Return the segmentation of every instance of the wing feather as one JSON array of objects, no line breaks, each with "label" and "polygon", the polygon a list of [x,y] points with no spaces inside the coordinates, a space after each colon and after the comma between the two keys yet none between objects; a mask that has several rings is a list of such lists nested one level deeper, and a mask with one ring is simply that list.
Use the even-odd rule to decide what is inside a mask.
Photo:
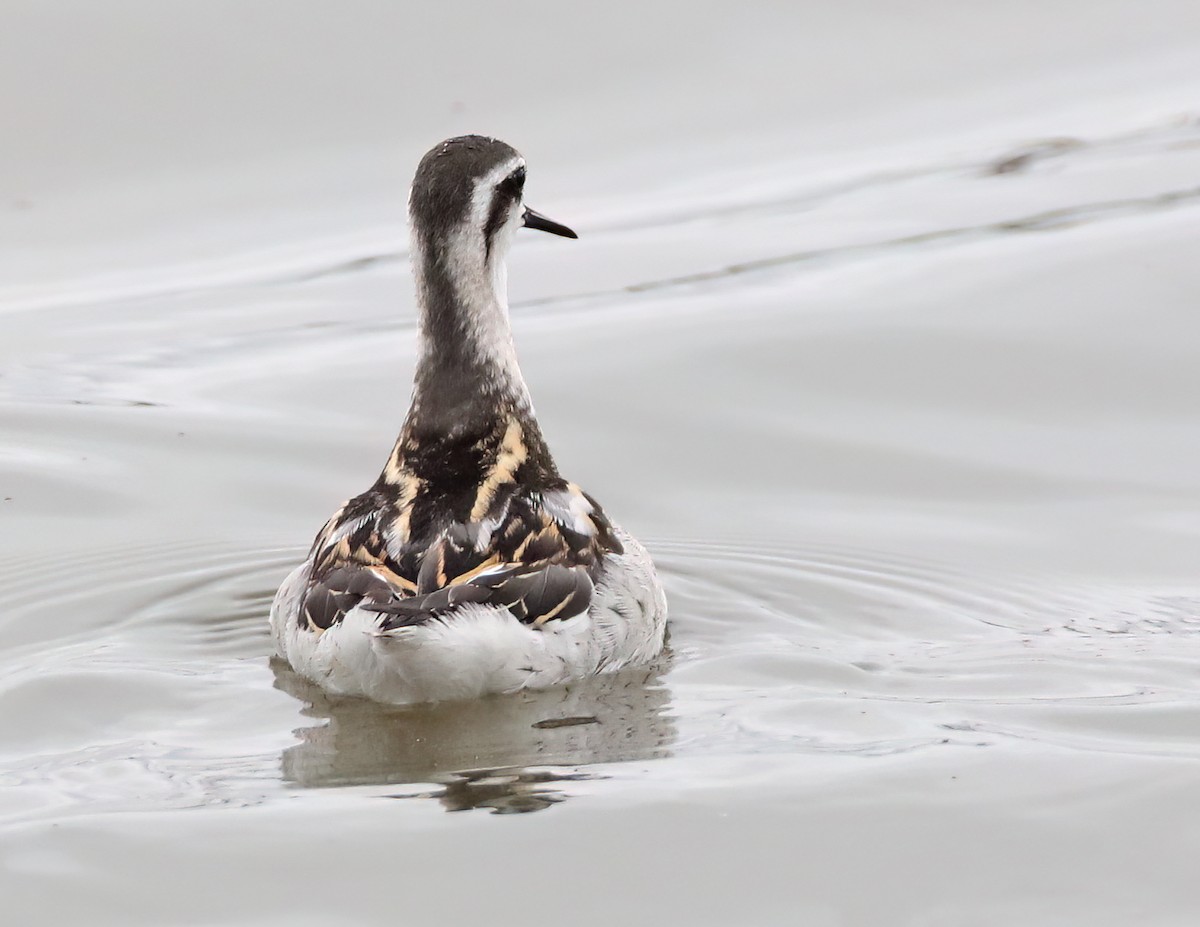
[{"label": "wing feather", "polygon": [[314,577],[302,611],[311,630],[324,630],[341,620],[350,609],[360,605],[381,615],[381,631],[420,625],[469,603],[507,608],[520,620],[537,628],[587,611],[605,554],[622,550],[600,506],[575,485],[564,482],[542,491],[523,490],[492,492],[493,506],[468,522],[435,523],[427,538],[407,540],[395,550],[387,528],[406,516],[394,507],[374,504],[365,516],[361,497],[348,503],[328,524],[313,546]]}]

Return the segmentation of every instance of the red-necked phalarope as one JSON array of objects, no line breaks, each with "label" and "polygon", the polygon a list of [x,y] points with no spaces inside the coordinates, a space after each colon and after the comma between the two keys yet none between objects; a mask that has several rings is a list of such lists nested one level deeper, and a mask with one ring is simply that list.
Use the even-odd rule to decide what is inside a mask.
[{"label": "red-necked phalarope", "polygon": [[497,140],[468,135],[442,142],[422,158],[411,189],[412,261],[420,309],[420,350],[411,405],[400,435],[377,483],[337,511],[317,535],[306,561],[288,576],[275,597],[270,618],[277,650],[297,672],[332,692],[396,703],[442,700],[541,687],[648,661],[663,649],[666,599],[648,554],[639,542],[610,521],[593,497],[560,476],[538,424],[514,349],[507,307],[505,257],[521,225],[575,239],[575,232],[523,206],[524,160],[511,146]]}]

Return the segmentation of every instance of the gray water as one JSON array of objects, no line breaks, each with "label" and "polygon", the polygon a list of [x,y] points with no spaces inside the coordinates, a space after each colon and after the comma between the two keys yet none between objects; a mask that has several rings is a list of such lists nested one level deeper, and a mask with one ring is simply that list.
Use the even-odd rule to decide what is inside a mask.
[{"label": "gray water", "polygon": [[[0,894],[12,923],[175,924],[546,923],[892,925],[1192,925],[1200,914],[1195,862],[1200,843],[1200,311],[1200,10],[1191,3],[1074,3],[607,6],[601,15],[524,3],[427,9],[380,3],[162,5],[133,0],[69,9],[9,0],[0,37],[6,143],[0,166]],[[405,710],[328,699],[271,659],[265,613],[274,588],[331,510],[374,480],[404,415],[414,359],[414,309],[402,226],[405,187],[418,156],[437,139],[469,130],[499,134],[528,156],[530,204],[580,231],[578,243],[522,236],[509,266],[516,344],[559,466],[652,548],[671,601],[671,652],[656,666],[548,692]]]}]

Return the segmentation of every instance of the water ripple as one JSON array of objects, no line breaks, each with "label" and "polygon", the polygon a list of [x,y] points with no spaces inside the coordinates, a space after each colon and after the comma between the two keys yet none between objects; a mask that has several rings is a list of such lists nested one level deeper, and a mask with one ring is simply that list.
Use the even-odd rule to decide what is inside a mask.
[{"label": "water ripple", "polygon": [[1200,755],[1200,748],[1179,735],[1181,717],[1200,714],[1193,669],[1200,657],[1200,598],[1152,590],[1070,587],[1046,577],[1021,573],[1001,582],[955,568],[887,552],[821,547],[788,549],[692,540],[660,540],[652,544],[668,587],[676,661],[668,680],[681,721],[677,752],[729,750],[844,752],[865,755],[947,746],[984,746],[1002,739],[1039,739],[1066,749]]}]

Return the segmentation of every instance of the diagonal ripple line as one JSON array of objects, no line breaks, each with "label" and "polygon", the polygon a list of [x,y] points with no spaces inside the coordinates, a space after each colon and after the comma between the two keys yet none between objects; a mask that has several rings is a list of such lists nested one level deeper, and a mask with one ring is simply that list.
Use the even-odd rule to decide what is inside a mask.
[{"label": "diagonal ripple line", "polygon": [[[956,246],[984,240],[990,236],[1029,233],[1046,233],[1180,208],[1200,201],[1200,185],[1141,197],[1124,198],[1053,209],[1014,218],[916,233],[874,241],[795,252],[731,264],[713,269],[661,279],[654,279],[602,290],[563,294],[514,302],[510,308],[515,311],[557,310],[574,305],[605,304],[619,297],[680,289],[699,284],[720,282],[774,270],[820,263],[868,259],[904,249],[932,245]],[[350,273],[400,260],[401,255],[375,255],[316,271],[294,280],[311,281],[337,274]],[[372,318],[358,323],[340,322],[344,331],[375,332],[383,326],[391,330],[415,331],[415,321],[401,322]],[[279,340],[285,335],[307,337],[310,333],[288,329],[270,329],[273,338]],[[264,332],[258,331],[248,337],[259,340]]]},{"label": "diagonal ripple line", "polygon": [[[879,171],[836,181],[824,187],[734,203],[709,203],[695,209],[671,209],[631,221],[626,219],[599,224],[593,231],[600,233],[658,228],[769,211],[810,208],[843,196],[966,170],[979,169],[986,175],[1020,172],[1039,162],[1097,152],[1117,152],[1148,143],[1177,142],[1179,134],[1191,135],[1200,125],[1200,120],[1190,118],[1182,122],[1127,131],[1092,139],[1054,139],[1019,146],[1004,155]],[[309,267],[290,271],[278,268],[257,273],[236,272],[212,275],[215,279],[183,285],[148,285],[117,287],[102,294],[97,302],[136,301],[236,286],[271,286],[303,283],[374,270],[403,262],[408,256],[407,250],[380,250],[335,261],[313,262]],[[526,307],[701,282],[781,264],[821,258],[827,252],[809,252],[802,255],[786,255],[677,278],[631,285],[617,290],[547,298],[523,303]],[[0,298],[0,312],[15,312],[82,304],[93,300],[81,297],[89,281],[79,281],[73,288],[73,294]],[[947,230],[914,237],[910,244],[946,237],[964,230]],[[836,253],[885,246],[886,242],[840,249]],[[1162,195],[1188,197],[1188,191]]]},{"label": "diagonal ripple line", "polygon": [[918,233],[870,242],[796,252],[727,265],[715,269],[626,285],[618,288],[514,302],[514,308],[526,309],[690,286],[785,267],[862,256],[870,257],[895,250],[934,243],[958,244],[981,240],[991,235],[1053,231],[1171,209],[1200,200],[1200,186],[1143,197],[1114,200],[1055,209],[1016,218]]}]

